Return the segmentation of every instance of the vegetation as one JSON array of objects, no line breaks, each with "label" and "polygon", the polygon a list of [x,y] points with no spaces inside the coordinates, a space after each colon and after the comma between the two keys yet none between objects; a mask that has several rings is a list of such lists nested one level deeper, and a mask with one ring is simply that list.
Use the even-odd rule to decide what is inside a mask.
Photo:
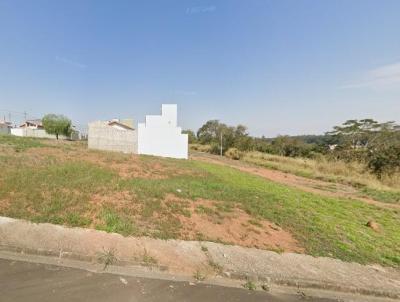
[{"label": "vegetation", "polygon": [[246,283],[245,283],[242,285],[244,288],[252,291],[257,289],[257,285],[252,281],[251,280],[247,280]]},{"label": "vegetation", "polygon": [[[16,153],[13,146],[20,143],[19,138],[0,138],[0,146],[2,153],[0,160],[0,215],[26,219],[34,221],[96,228],[125,235],[144,235],[160,238],[183,238],[183,226],[179,218],[191,216],[189,209],[195,200],[210,200],[214,202],[221,214],[236,207],[245,211],[256,221],[266,219],[291,233],[308,254],[316,256],[326,256],[362,263],[376,263],[400,267],[400,212],[396,209],[381,208],[358,201],[320,196],[282,185],[227,167],[195,161],[186,161],[143,156],[135,157],[114,153],[88,151],[82,144],[66,141],[51,148],[42,148],[52,144],[47,141],[39,141],[39,146],[31,147]],[[365,225],[370,219],[379,225],[378,232]],[[175,202],[168,202],[168,196],[175,196]]]},{"label": "vegetation", "polygon": [[225,152],[225,156],[227,156],[227,157],[232,159],[237,160],[241,159],[243,155],[243,152],[240,151],[236,148],[230,148]]},{"label": "vegetation", "polygon": [[258,152],[248,152],[243,156],[242,160],[246,162],[260,166],[293,174],[300,176],[314,179],[318,179],[334,183],[341,183],[353,186],[355,189],[360,190],[361,195],[369,196],[380,201],[392,203],[400,202],[400,175],[383,176],[380,180],[373,174],[366,170],[364,165],[355,161],[347,162],[339,159],[333,160],[322,157],[314,159],[296,158],[286,157]]},{"label": "vegetation", "polygon": [[349,184],[361,190],[363,194],[384,202],[400,202],[400,127],[393,122],[379,123],[372,119],[363,119],[361,120],[349,120],[339,126],[335,126],[332,131],[320,136],[280,136],[270,139],[264,137],[258,138],[249,136],[245,126],[230,127],[215,120],[209,121],[202,126],[197,133],[197,138],[191,140],[198,142],[190,149],[198,151],[219,154],[221,133],[224,155],[233,159],[241,159],[256,164],[311,178],[323,179],[328,181]]},{"label": "vegetation", "polygon": [[72,131],[72,127],[71,120],[64,116],[62,115],[48,114],[44,116],[42,120],[43,126],[45,130],[48,134],[54,134],[58,141],[59,135],[63,135],[68,137],[71,133]]}]

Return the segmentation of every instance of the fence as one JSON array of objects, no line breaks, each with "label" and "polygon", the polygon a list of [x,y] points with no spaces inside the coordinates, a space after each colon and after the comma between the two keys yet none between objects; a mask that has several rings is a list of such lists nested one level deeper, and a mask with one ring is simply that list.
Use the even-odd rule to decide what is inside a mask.
[{"label": "fence", "polygon": [[123,130],[114,128],[107,125],[103,122],[98,121],[89,124],[88,135],[88,147],[91,149],[105,150],[112,151],[118,151],[126,153],[137,153],[137,130]]}]

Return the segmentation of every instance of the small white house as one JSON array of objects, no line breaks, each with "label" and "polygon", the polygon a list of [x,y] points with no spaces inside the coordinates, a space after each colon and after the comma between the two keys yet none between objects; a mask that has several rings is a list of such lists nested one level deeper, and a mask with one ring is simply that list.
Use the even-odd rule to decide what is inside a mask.
[{"label": "small white house", "polygon": [[177,104],[163,104],[161,115],[147,115],[144,123],[138,123],[138,153],[143,154],[167,157],[186,159],[188,158],[188,134],[182,134],[182,129],[177,126]]}]

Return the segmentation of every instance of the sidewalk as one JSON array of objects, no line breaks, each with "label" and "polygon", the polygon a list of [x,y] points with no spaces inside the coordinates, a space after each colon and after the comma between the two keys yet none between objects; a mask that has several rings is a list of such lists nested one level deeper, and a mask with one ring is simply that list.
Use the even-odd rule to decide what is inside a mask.
[{"label": "sidewalk", "polygon": [[274,252],[207,242],[172,240],[161,240],[143,237],[139,238],[123,236],[89,229],[71,228],[48,224],[36,224],[21,220],[0,217],[0,249],[5,250],[36,254],[57,256],[61,259],[73,259],[89,261],[96,263],[101,262],[105,267],[110,264],[124,267],[138,265],[145,266],[154,271],[166,274],[185,277],[202,276],[206,278],[214,278],[218,275],[225,278],[240,279],[249,279],[258,284],[297,286],[303,288],[327,289],[343,292],[350,292],[383,297],[400,298],[400,270],[378,266],[366,266],[323,257],[317,258],[311,256],[289,253],[278,254]]}]

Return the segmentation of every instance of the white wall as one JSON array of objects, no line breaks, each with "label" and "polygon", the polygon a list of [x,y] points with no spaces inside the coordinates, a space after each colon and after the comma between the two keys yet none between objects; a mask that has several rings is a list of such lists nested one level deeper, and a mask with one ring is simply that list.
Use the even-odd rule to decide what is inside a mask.
[{"label": "white wall", "polygon": [[[44,129],[24,128],[12,128],[11,130],[11,134],[17,136],[32,137],[41,138],[56,139],[56,136],[52,134],[48,134]],[[59,139],[64,140],[65,140],[69,138],[63,135],[59,135]],[[77,137],[76,133],[73,138],[75,139],[79,139],[79,136]]]},{"label": "white wall", "polygon": [[12,128],[11,130],[11,134],[17,136],[25,136],[25,132],[23,128]]},{"label": "white wall", "polygon": [[146,116],[146,123],[138,123],[138,153],[143,154],[167,157],[188,159],[188,135],[181,133],[182,129],[177,126],[177,104],[162,104],[162,114],[157,116],[154,115]]}]

